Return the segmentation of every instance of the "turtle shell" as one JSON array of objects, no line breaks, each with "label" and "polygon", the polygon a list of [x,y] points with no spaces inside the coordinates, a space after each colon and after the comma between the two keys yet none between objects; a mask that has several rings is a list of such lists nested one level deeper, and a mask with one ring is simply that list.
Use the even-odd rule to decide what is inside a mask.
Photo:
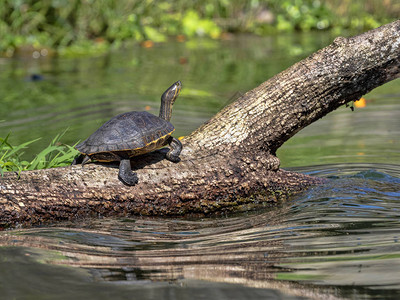
[{"label": "turtle shell", "polygon": [[92,158],[103,160],[113,160],[110,152],[115,152],[124,153],[125,155],[134,156],[149,152],[164,146],[170,136],[175,129],[171,123],[147,112],[141,112],[133,111],[116,116],[105,123],[87,139],[75,147],[80,153],[88,155]]}]

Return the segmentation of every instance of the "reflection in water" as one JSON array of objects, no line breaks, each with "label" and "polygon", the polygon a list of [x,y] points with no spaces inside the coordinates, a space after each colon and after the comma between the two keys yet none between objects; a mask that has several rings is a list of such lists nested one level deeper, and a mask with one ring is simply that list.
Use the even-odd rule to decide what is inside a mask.
[{"label": "reflection in water", "polygon": [[163,282],[191,282],[201,280],[239,284],[243,287],[275,288],[287,294],[318,298],[325,292],[333,297],[366,296],[378,295],[389,298],[400,295],[400,201],[400,168],[394,165],[337,165],[314,167],[300,170],[307,173],[331,178],[328,184],[314,188],[275,208],[232,216],[197,219],[173,219],[147,218],[86,220],[79,223],[66,223],[52,227],[15,230],[1,233],[0,244],[8,249],[11,246],[35,253],[35,261],[40,261],[48,265],[68,265],[86,271],[93,289],[98,285],[109,283],[140,286],[155,286]]}]

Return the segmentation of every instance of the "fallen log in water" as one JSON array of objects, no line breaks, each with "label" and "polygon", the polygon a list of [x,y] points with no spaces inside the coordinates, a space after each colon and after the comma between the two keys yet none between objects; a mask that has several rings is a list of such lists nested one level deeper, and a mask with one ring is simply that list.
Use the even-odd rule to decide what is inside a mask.
[{"label": "fallen log in water", "polygon": [[89,216],[112,215],[125,216],[131,214],[160,215],[180,215],[188,213],[204,213],[242,208],[256,202],[277,201],[291,193],[296,192],[323,181],[306,175],[284,171],[279,168],[279,160],[275,155],[277,149],[298,131],[344,104],[356,100],[374,88],[400,76],[400,20],[352,38],[337,37],[331,45],[318,51],[250,91],[228,106],[182,141],[181,162],[174,164],[164,158],[163,150],[132,160],[132,168],[137,171],[139,183],[132,187],[123,185],[117,178],[118,169],[110,165],[93,164],[44,170],[22,172],[19,180],[15,174],[7,173],[0,180],[0,225],[13,226],[19,224],[38,224],[42,222]]}]

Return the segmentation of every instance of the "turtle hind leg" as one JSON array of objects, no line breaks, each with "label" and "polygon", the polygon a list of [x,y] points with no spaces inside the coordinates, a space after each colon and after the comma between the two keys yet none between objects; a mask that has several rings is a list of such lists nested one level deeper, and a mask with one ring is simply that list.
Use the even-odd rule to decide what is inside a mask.
[{"label": "turtle hind leg", "polygon": [[87,155],[81,154],[76,157],[75,158],[71,164],[72,165],[74,165],[81,164],[82,166],[87,163],[90,159],[91,158]]},{"label": "turtle hind leg", "polygon": [[82,164],[80,163],[83,161],[84,155],[80,154],[77,156],[76,156],[71,164],[72,165]]},{"label": "turtle hind leg", "polygon": [[127,185],[132,186],[138,183],[138,178],[136,173],[132,172],[131,167],[130,159],[128,158],[124,158],[126,159],[121,158],[119,168],[119,172],[118,177],[123,183]]},{"label": "turtle hind leg", "polygon": [[170,146],[170,150],[169,151],[166,155],[166,159],[167,159],[172,162],[179,162],[180,160],[179,156],[182,150],[182,146],[181,142],[177,139],[171,136],[168,142]]},{"label": "turtle hind leg", "polygon": [[81,163],[82,167],[89,161],[92,159],[87,155],[85,155]]}]

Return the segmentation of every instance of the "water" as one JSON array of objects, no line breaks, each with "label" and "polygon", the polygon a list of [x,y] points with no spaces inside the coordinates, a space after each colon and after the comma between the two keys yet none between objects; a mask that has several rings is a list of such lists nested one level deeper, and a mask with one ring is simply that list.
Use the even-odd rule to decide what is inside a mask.
[{"label": "water", "polygon": [[[334,299],[338,298],[369,299],[396,299],[400,297],[400,155],[399,146],[400,86],[397,80],[366,95],[366,107],[341,108],[302,131],[282,147],[278,153],[284,167],[329,179],[327,184],[312,188],[273,208],[220,217],[154,218],[143,217],[95,219],[55,224],[51,226],[0,232],[0,299],[265,299]],[[180,135],[185,135],[211,116],[239,93],[247,90],[331,41],[326,35],[266,38],[244,37],[218,42],[193,44],[173,43],[150,49],[134,48],[104,57],[72,59],[45,58],[33,60],[22,57],[15,60],[0,59],[1,120],[0,135],[5,136],[10,130],[15,143],[43,137],[26,155],[31,155],[49,142],[54,135],[69,127],[63,141],[71,144],[84,138],[111,116],[123,111],[147,109],[157,114],[161,92],[177,79],[183,80],[184,88],[174,110],[173,121]],[[42,73],[43,81],[29,81],[30,73]]]}]

